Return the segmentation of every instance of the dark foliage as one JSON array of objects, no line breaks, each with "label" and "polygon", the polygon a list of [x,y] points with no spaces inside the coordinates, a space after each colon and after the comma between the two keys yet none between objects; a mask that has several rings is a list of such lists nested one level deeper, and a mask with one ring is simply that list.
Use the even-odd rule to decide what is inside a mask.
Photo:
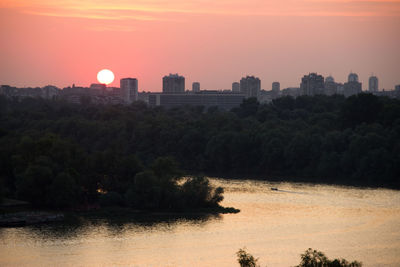
[{"label": "dark foliage", "polygon": [[328,259],[324,253],[320,251],[314,250],[310,248],[304,252],[301,256],[301,261],[299,265],[296,267],[361,267],[362,263],[357,261],[349,262],[347,260],[343,259],[336,259],[332,260]]},{"label": "dark foliage", "polygon": [[241,249],[238,249],[240,250],[236,253],[237,257],[237,260],[240,266],[241,267],[257,267],[261,266],[257,264],[258,260],[254,256],[247,252],[245,248]]},{"label": "dark foliage", "polygon": [[[177,187],[177,179],[182,175],[174,165],[172,158],[187,172],[239,177],[257,177],[370,186],[400,187],[400,101],[366,94],[346,98],[341,96],[285,97],[274,100],[271,104],[260,104],[254,99],[245,100],[241,106],[229,112],[212,109],[206,111],[200,107],[184,107],[167,110],[162,108],[150,108],[140,102],[128,106],[92,105],[89,100],[85,105],[75,105],[60,101],[37,99],[10,100],[0,96],[0,178],[4,195],[20,197],[38,205],[70,206],[69,200],[82,204],[98,201],[99,192],[115,192],[125,200],[125,205],[168,208],[183,205],[199,206],[200,201],[189,196],[193,186],[202,186],[206,182],[197,178],[191,178],[186,186]],[[44,197],[64,187],[69,189],[57,196],[57,203]],[[211,201],[214,192],[197,191]],[[184,199],[177,204],[175,199]]]},{"label": "dark foliage", "polygon": [[[362,263],[357,261],[349,262],[344,259],[336,259],[332,260],[328,259],[326,255],[322,252],[308,248],[301,256],[301,260],[300,264],[295,267],[362,267]],[[254,256],[247,252],[245,248],[242,248],[236,253],[238,258],[237,259],[241,267],[259,267],[258,260]]]}]

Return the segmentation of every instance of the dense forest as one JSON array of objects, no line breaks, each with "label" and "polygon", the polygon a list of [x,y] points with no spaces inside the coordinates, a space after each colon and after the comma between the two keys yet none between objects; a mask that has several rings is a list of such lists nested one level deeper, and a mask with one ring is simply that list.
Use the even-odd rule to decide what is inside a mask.
[{"label": "dense forest", "polygon": [[98,202],[107,203],[123,203],[132,207],[153,208],[182,208],[186,206],[216,206],[222,199],[222,189],[212,189],[207,179],[200,176],[190,177],[183,185],[180,179],[184,173],[195,175],[215,175],[234,178],[256,178],[274,180],[282,180],[400,188],[400,101],[368,94],[361,94],[347,98],[341,96],[320,96],[282,97],[268,104],[261,104],[251,98],[244,101],[241,106],[230,111],[222,111],[217,108],[181,107],[167,110],[160,107],[151,108],[142,102],[136,102],[128,106],[112,105],[71,104],[62,101],[26,98],[18,100],[0,97],[0,195],[28,200],[36,205],[59,207]]}]

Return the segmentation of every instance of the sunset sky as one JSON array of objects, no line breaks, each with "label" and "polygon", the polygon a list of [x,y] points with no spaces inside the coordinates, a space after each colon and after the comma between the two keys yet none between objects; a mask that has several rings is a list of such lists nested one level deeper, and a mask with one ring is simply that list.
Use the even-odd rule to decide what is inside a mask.
[{"label": "sunset sky", "polygon": [[400,0],[239,0],[124,0],[102,1],[72,0],[0,0],[0,84],[19,86],[43,86],[49,84],[65,87],[73,84],[87,86],[96,81],[97,72],[105,67],[112,70],[117,78],[110,86],[119,86],[119,79],[125,77],[138,77],[140,91],[161,91],[163,75],[178,73],[186,77],[186,88],[191,88],[192,81],[200,81],[202,89],[231,89],[231,83],[246,75],[259,76],[263,89],[270,90],[272,81],[281,81],[281,88],[298,86],[303,75],[313,71],[326,76],[331,75],[339,82],[345,82],[350,71],[357,72],[365,90],[368,86],[368,79],[372,72],[379,77],[379,88],[393,89],[395,84],[400,84]]}]

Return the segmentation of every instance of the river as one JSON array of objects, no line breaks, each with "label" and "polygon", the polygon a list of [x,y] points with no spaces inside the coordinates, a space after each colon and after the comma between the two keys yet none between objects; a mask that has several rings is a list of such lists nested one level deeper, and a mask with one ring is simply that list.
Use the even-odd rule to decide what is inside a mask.
[{"label": "river", "polygon": [[[350,187],[323,185],[288,183],[272,183],[261,181],[212,179],[212,184],[225,187],[223,205],[241,209],[241,213],[192,218],[146,218],[131,220],[118,220],[118,218],[93,220],[83,219],[75,224],[66,223],[13,228],[0,228],[0,266],[192,266],[238,266],[235,253],[240,248],[246,247],[247,251],[257,257],[262,266],[294,266],[300,262],[300,255],[308,248],[321,250],[330,258],[341,257],[351,261],[355,260],[362,261],[365,266],[400,266],[400,191],[384,189],[361,189]],[[277,187],[279,191],[273,191],[270,187]]]}]

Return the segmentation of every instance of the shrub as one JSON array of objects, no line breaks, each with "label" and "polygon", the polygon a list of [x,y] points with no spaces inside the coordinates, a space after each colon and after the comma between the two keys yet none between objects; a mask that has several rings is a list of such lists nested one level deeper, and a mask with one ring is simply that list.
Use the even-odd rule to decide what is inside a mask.
[{"label": "shrub", "polygon": [[106,194],[102,194],[99,199],[99,201],[100,205],[105,207],[108,206],[120,206],[124,204],[124,199],[119,193],[111,191],[112,192],[107,192]]}]

